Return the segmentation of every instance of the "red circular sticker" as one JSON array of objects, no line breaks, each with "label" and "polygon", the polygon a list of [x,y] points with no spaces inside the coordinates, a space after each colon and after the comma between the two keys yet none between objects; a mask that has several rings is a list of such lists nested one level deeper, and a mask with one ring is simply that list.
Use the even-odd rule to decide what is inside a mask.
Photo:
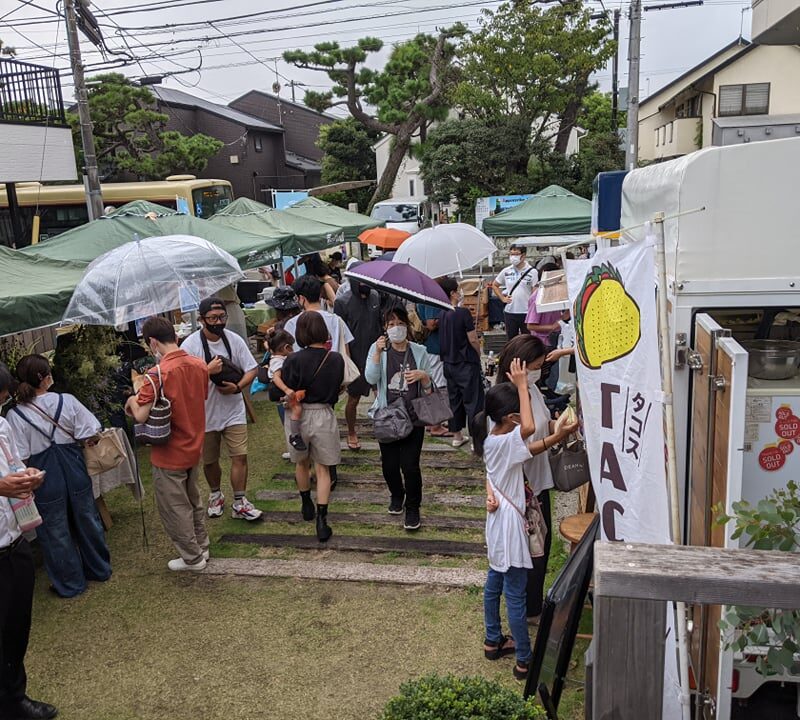
[{"label": "red circular sticker", "polygon": [[784,440],[779,443],[778,448],[784,455],[788,455],[793,452],[794,446],[791,440]]},{"label": "red circular sticker", "polygon": [[776,414],[776,418],[780,421],[784,421],[790,419],[793,413],[789,405],[782,405],[777,409]]},{"label": "red circular sticker", "polygon": [[788,419],[782,420],[778,420],[775,424],[775,433],[782,439],[792,439],[800,435],[800,419],[792,414]]},{"label": "red circular sticker", "polygon": [[759,453],[759,463],[762,468],[767,471],[775,471],[780,469],[785,464],[786,458],[785,454],[775,445],[766,447]]}]

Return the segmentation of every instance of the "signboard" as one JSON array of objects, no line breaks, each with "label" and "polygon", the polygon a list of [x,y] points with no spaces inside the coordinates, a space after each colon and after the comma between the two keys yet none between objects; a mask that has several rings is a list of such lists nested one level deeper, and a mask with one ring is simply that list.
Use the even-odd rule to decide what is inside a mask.
[{"label": "signboard", "polygon": [[305,190],[299,191],[272,190],[273,203],[273,207],[278,210],[283,210],[308,197],[308,191]]},{"label": "signboard", "polygon": [[520,204],[534,195],[529,194],[521,195],[495,196],[477,198],[475,212],[476,222],[475,224],[477,228],[482,230],[484,220],[501,212],[507,210]]},{"label": "signboard", "polygon": [[[589,466],[600,518],[602,540],[662,544],[671,544],[669,496],[665,464],[665,440],[663,424],[662,387],[656,299],[654,243],[646,241],[610,248],[599,249],[592,259],[567,261],[567,280],[576,338],[576,360]],[[664,719],[680,718],[680,697],[674,639],[674,624],[669,615],[668,628],[672,638],[668,640],[665,661]]]}]

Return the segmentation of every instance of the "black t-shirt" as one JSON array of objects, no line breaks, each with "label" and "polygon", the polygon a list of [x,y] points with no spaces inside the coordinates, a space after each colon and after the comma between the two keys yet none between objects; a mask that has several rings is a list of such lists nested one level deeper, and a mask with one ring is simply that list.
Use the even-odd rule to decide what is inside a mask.
[{"label": "black t-shirt", "polygon": [[380,300],[379,294],[373,290],[365,300],[356,292],[351,292],[336,301],[334,308],[335,313],[342,318],[354,336],[354,340],[348,346],[352,360],[363,374],[369,349],[383,332],[381,321]]},{"label": "black t-shirt", "polygon": [[403,372],[417,369],[414,357],[410,348],[403,352],[398,351],[389,346],[387,353],[387,405],[401,397],[401,391],[407,402],[419,397],[419,382],[408,384],[404,381]]},{"label": "black t-shirt", "polygon": [[[344,360],[339,353],[321,348],[308,347],[293,353],[286,360],[282,368],[281,377],[284,383],[293,390],[307,390],[303,403],[322,403],[334,406],[338,400],[340,389],[344,376]],[[328,355],[321,368],[321,362]]]},{"label": "black t-shirt", "polygon": [[480,358],[470,343],[467,334],[475,329],[471,313],[465,308],[454,308],[453,310],[442,312],[439,321],[440,356],[443,362],[454,364],[468,363],[475,364],[480,364]]}]

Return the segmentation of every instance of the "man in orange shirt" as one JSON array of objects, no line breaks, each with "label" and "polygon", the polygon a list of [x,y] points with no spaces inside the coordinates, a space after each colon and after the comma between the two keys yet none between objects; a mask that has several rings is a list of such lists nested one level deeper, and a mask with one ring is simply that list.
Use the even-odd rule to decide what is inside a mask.
[{"label": "man in orange shirt", "polygon": [[[142,328],[143,339],[159,362],[164,395],[171,403],[171,432],[167,443],[151,449],[152,472],[156,502],[165,530],[181,556],[168,562],[169,569],[175,571],[204,569],[209,558],[209,539],[204,525],[205,507],[201,500],[197,483],[205,431],[205,401],[208,389],[208,372],[205,362],[189,355],[178,347],[174,328],[164,317],[153,317],[146,320]],[[154,386],[146,381],[136,396],[129,398],[125,410],[137,422],[146,422],[155,399]],[[148,373],[158,388],[158,374],[152,370]]]}]

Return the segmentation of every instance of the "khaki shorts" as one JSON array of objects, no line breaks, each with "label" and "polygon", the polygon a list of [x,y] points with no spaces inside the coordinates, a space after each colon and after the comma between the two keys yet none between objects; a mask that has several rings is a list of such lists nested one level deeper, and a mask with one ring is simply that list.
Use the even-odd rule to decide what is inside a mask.
[{"label": "khaki shorts", "polygon": [[[339,465],[341,458],[341,444],[338,426],[334,411],[328,404],[302,404],[302,413],[300,433],[308,448],[308,451],[300,452],[289,446],[290,460],[295,463],[308,457],[312,462],[327,466]],[[288,443],[290,432],[287,412],[285,427],[285,435]]]},{"label": "khaki shorts", "polygon": [[205,432],[203,451],[203,464],[208,465],[219,461],[220,457],[221,445],[224,441],[227,457],[247,455],[248,449],[248,430],[246,424],[230,426],[221,431]]}]

